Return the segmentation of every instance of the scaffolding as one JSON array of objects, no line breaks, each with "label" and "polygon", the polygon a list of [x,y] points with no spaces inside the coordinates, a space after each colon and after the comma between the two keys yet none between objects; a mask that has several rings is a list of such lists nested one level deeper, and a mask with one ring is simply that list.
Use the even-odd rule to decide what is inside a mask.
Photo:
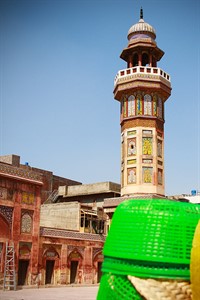
[{"label": "scaffolding", "polygon": [[6,242],[6,246],[5,261],[4,272],[4,276],[3,289],[6,290],[10,290],[12,287],[15,291],[16,289],[16,282],[15,263],[15,256],[14,245],[15,244]]}]

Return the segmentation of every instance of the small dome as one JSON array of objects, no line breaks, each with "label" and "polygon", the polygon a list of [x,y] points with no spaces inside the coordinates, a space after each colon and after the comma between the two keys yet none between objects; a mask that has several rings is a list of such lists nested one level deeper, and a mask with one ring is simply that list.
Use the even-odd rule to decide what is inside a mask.
[{"label": "small dome", "polygon": [[130,40],[138,37],[138,33],[140,38],[144,37],[142,38],[149,37],[150,37],[154,39],[156,38],[156,33],[154,28],[149,24],[144,21],[143,16],[143,12],[141,8],[140,14],[140,18],[139,22],[135,24],[129,29],[128,34],[128,40]]}]

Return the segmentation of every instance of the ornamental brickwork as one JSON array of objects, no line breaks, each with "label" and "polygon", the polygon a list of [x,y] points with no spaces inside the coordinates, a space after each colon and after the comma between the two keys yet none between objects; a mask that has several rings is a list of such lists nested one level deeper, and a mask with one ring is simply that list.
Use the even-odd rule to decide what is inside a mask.
[{"label": "ornamental brickwork", "polygon": [[136,118],[138,119],[124,120],[121,127],[121,132],[122,132],[126,129],[128,129],[138,127],[144,127],[155,128],[161,132],[161,134],[164,130],[164,125],[162,121],[150,119],[144,119]]}]

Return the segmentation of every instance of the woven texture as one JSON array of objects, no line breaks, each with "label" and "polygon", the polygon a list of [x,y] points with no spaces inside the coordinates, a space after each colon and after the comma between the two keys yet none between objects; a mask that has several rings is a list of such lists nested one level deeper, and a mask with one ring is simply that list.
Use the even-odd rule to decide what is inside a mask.
[{"label": "woven texture", "polygon": [[98,291],[97,300],[141,300],[143,299],[128,279],[127,276],[114,275],[114,274],[109,273],[107,274],[103,274],[101,278],[100,286]]},{"label": "woven texture", "polygon": [[103,265],[103,272],[111,272],[116,274],[133,275],[141,277],[158,277],[184,279],[188,280],[190,275],[189,271],[190,255],[195,228],[200,218],[200,206],[193,204],[162,199],[139,199],[135,200],[130,200],[122,202],[117,208],[114,214],[111,227],[105,243],[103,252],[105,257]]},{"label": "woven texture", "polygon": [[192,295],[191,288],[189,282],[170,281],[157,280],[151,279],[143,279],[131,276],[128,276],[128,278],[135,288],[136,288],[140,295],[144,297],[144,299],[149,300],[192,300]]},{"label": "woven texture", "polygon": [[184,279],[188,280],[190,276],[189,267],[189,265],[167,264],[156,262],[149,262],[133,260],[121,259],[109,257],[107,257],[105,255],[102,267],[103,272],[113,272],[114,274],[125,275],[129,274],[130,275],[134,275],[139,277],[152,278],[163,278],[180,279]]}]

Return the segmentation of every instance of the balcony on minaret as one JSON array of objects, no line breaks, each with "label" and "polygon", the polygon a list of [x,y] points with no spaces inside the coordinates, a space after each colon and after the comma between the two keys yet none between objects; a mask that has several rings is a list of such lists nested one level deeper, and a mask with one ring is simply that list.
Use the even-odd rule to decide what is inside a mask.
[{"label": "balcony on minaret", "polygon": [[137,88],[147,89],[151,90],[152,88],[155,89],[162,89],[164,94],[166,94],[166,98],[168,98],[171,93],[171,84],[170,75],[161,69],[156,67],[140,66],[135,66],[137,67],[127,68],[119,71],[116,76],[114,82],[114,95],[115,99],[121,101],[121,97],[124,91],[130,88],[130,89]]}]

